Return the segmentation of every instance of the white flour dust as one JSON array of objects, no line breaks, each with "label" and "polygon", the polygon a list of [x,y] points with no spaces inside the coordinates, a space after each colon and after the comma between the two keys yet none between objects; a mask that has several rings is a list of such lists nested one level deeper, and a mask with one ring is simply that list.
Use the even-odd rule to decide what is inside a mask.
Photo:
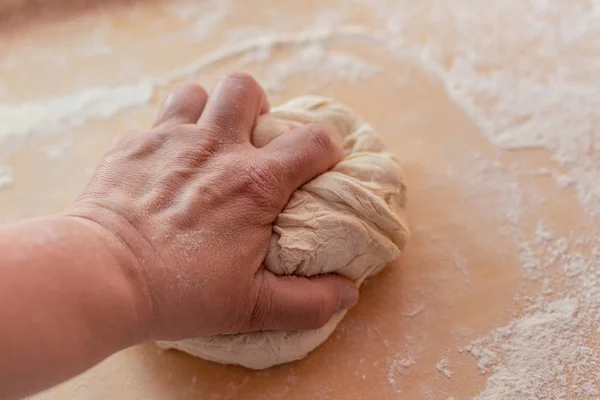
[{"label": "white flour dust", "polygon": [[452,378],[453,374],[449,367],[449,360],[445,358],[442,358],[436,365],[435,369],[445,377],[449,379]]},{"label": "white flour dust", "polygon": [[0,162],[0,189],[11,187],[13,183],[12,172],[10,166],[1,163],[1,160]]},{"label": "white flour dust", "polygon": [[152,96],[152,84],[143,82],[137,84],[117,87],[93,88],[66,96],[35,101],[19,104],[0,104],[0,120],[2,124],[0,128],[0,142],[4,151],[18,140],[40,131],[45,133],[69,126],[79,125],[90,119],[103,118],[110,118],[125,109],[146,104]]},{"label": "white flour dust", "polygon": [[[593,82],[600,76],[600,45],[597,39],[600,32],[600,8],[597,3],[552,1],[503,1],[477,6],[473,1],[459,0],[450,2],[436,1],[434,11],[424,16],[435,30],[421,55],[421,61],[429,65],[443,81],[449,95],[476,123],[490,142],[501,148],[515,150],[536,147],[549,149],[557,166],[567,169],[565,175],[577,188],[580,203],[588,213],[595,216],[600,213],[600,191],[597,183],[598,117],[597,111],[600,107],[600,91]],[[585,61],[579,56],[580,52],[587,55]]]},{"label": "white flour dust", "polygon": [[[555,179],[556,186],[564,190],[575,188],[581,208],[592,222],[600,215],[600,192],[598,111],[600,107],[600,91],[595,83],[600,77],[600,43],[597,39],[600,29],[600,4],[591,2],[531,1],[475,2],[466,0],[434,1],[433,6],[412,9],[412,14],[400,6],[396,14],[378,3],[374,7],[390,33],[394,32],[397,43],[389,42],[388,47],[399,50],[398,56],[420,66],[443,84],[449,96],[478,126],[486,138],[499,149],[514,150],[541,148],[548,150],[556,168],[545,172]],[[448,175],[465,179],[465,193],[499,222],[499,232],[515,241],[524,275],[528,280],[520,291],[518,319],[473,343],[467,350],[477,361],[481,371],[488,376],[485,389],[476,400],[600,399],[600,367],[598,363],[597,343],[590,343],[600,330],[600,273],[598,259],[600,240],[593,234],[585,235],[583,227],[575,227],[581,234],[555,237],[543,222],[539,222],[534,233],[522,227],[526,217],[535,218],[537,208],[549,200],[538,196],[521,183],[521,178],[537,172],[478,156],[467,161],[471,167],[452,166]],[[423,29],[427,29],[427,41],[420,40]],[[422,27],[409,25],[412,16]]]},{"label": "white flour dust", "polygon": [[411,357],[405,358],[398,357],[394,357],[389,364],[387,376],[386,377],[388,384],[395,388],[396,393],[400,395],[400,391],[397,387],[397,377],[400,375],[406,375],[409,368],[416,364],[415,359]]},{"label": "white flour dust", "polygon": [[211,36],[215,30],[230,12],[233,4],[233,0],[212,0],[192,3],[188,1],[175,0],[175,1],[164,2],[166,11],[176,16],[182,23],[191,24],[191,34],[186,35],[188,40],[193,41],[203,40]]},{"label": "white flour dust", "polygon": [[219,48],[178,69],[172,71],[163,76],[145,78],[135,84],[105,87],[95,87],[63,96],[14,104],[8,103],[0,103],[0,118],[3,122],[0,128],[0,142],[3,146],[1,150],[5,152],[26,137],[32,134],[40,135],[55,132],[60,128],[80,125],[92,119],[107,119],[127,109],[148,104],[156,87],[168,85],[176,81],[192,77],[204,69],[227,60],[244,56],[261,50],[266,51],[284,46],[297,45],[305,45],[304,50],[293,63],[281,63],[274,66],[274,78],[266,84],[280,89],[284,80],[296,73],[306,73],[315,68],[324,75],[321,82],[336,77],[352,82],[375,73],[379,68],[364,61],[345,54],[330,54],[317,45],[341,39],[348,40],[354,38],[360,40],[365,38],[364,29],[344,28],[339,30],[323,29],[292,34],[275,34],[242,41]]},{"label": "white flour dust", "polygon": [[293,56],[284,61],[276,62],[267,74],[268,77],[264,84],[265,89],[269,91],[282,91],[286,80],[295,75],[310,75],[308,91],[315,91],[319,86],[331,81],[334,78],[344,79],[351,84],[361,79],[369,78],[380,70],[380,67],[371,64],[360,58],[352,56],[347,54],[328,51],[321,45],[314,43],[304,47]]},{"label": "white flour dust", "polygon": [[478,360],[478,366],[481,372],[492,372],[486,383],[486,389],[475,399],[545,399],[596,398],[600,395],[600,391],[597,386],[600,376],[600,361],[597,352],[587,344],[586,325],[591,317],[575,299],[566,299],[538,305],[538,309],[502,328],[497,329],[488,337],[474,343],[466,349]]}]

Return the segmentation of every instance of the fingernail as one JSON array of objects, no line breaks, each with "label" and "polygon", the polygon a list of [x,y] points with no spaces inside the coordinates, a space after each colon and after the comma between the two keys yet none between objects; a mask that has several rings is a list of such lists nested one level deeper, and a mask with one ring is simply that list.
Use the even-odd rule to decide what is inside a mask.
[{"label": "fingernail", "polygon": [[340,310],[344,310],[348,309],[352,307],[357,303],[358,299],[358,289],[353,286],[346,286],[342,291],[340,295],[340,307],[339,305]]}]

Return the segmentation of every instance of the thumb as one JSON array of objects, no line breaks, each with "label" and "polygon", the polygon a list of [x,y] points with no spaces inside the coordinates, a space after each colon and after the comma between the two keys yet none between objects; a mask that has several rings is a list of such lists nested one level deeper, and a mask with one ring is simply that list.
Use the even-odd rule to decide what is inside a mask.
[{"label": "thumb", "polygon": [[326,324],[333,315],[339,311],[351,308],[358,300],[358,288],[351,280],[335,275],[322,275],[309,278],[305,277],[290,276],[280,277],[265,269],[260,269],[256,284],[260,285],[259,293],[250,322],[250,330],[282,330],[286,331],[316,329]]}]

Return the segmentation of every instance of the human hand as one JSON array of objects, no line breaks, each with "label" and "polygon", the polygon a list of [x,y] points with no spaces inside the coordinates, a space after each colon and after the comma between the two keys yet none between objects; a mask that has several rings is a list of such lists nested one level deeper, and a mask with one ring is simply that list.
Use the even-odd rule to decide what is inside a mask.
[{"label": "human hand", "polygon": [[[121,135],[100,164],[87,188],[66,215],[75,218],[110,240],[106,240],[133,289],[133,297],[143,326],[139,327],[136,340],[175,340],[187,337],[265,330],[299,330],[317,328],[325,324],[334,313],[354,305],[358,297],[357,287],[347,279],[332,275],[313,277],[278,277],[261,266],[268,248],[272,224],[294,191],[303,184],[332,167],[343,157],[343,152],[318,126],[306,126],[292,130],[259,149],[250,144],[251,131],[258,117],[269,110],[265,92],[251,76],[235,73],[221,80],[209,97],[199,85],[189,85],[172,92],[163,103],[154,127],[148,132],[134,132]],[[115,247],[114,237],[121,245]]]}]

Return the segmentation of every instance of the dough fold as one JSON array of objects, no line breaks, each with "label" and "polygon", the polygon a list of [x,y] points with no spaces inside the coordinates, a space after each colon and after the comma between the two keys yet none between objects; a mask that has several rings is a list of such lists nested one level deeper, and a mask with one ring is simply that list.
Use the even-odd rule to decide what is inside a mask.
[{"label": "dough fold", "polygon": [[[266,268],[278,275],[312,276],[325,273],[338,273],[361,284],[365,278],[375,275],[388,263],[400,255],[410,235],[404,212],[406,201],[406,186],[397,160],[387,151],[372,127],[357,118],[350,109],[330,99],[313,96],[304,96],[290,100],[260,118],[253,132],[251,140],[255,146],[260,147],[292,128],[309,123],[315,123],[324,126],[333,139],[340,142],[347,156],[331,170],[319,176],[298,189],[275,221],[269,249],[264,263]],[[321,329],[301,332],[266,331],[247,334],[213,336],[158,343],[161,347],[178,349],[202,358],[226,364],[237,364],[253,369],[261,369],[303,358],[327,339],[344,316],[346,311],[335,314]]]}]

